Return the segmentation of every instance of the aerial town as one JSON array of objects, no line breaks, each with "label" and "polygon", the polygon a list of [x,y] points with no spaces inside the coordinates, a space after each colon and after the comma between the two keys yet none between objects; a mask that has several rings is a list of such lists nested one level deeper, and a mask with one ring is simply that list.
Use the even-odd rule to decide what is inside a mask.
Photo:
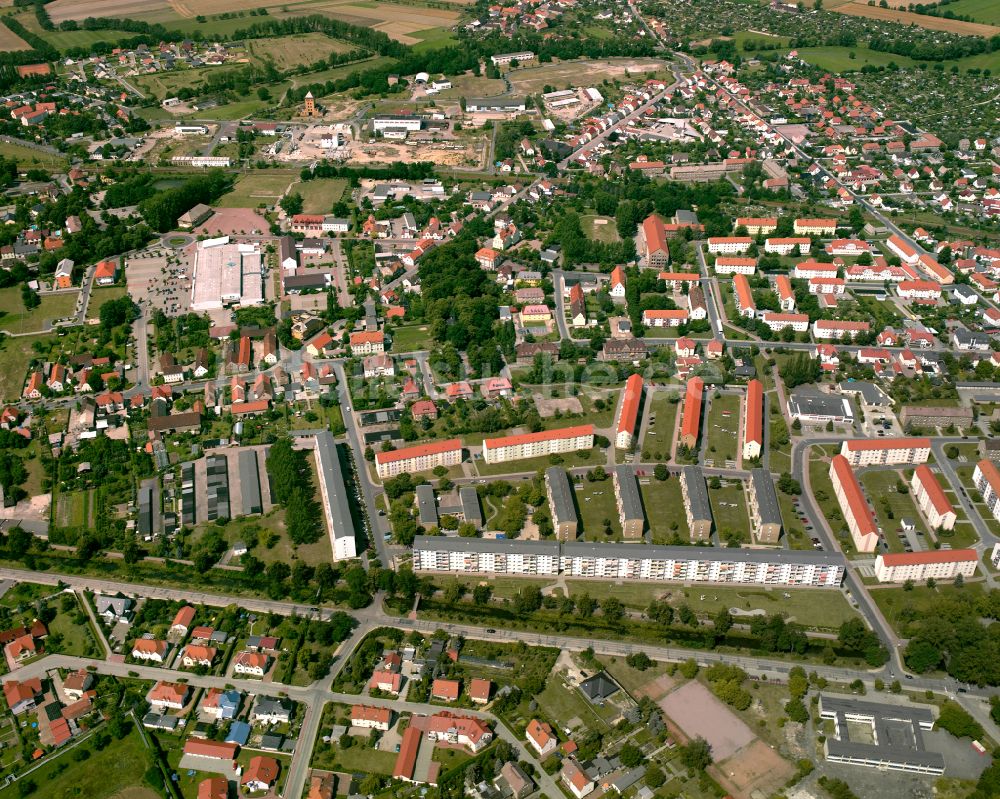
[{"label": "aerial town", "polygon": [[991,799],[1000,797],[1000,7],[996,0],[513,0],[511,5],[465,0],[15,0],[0,10],[0,544],[0,797],[47,799]]}]

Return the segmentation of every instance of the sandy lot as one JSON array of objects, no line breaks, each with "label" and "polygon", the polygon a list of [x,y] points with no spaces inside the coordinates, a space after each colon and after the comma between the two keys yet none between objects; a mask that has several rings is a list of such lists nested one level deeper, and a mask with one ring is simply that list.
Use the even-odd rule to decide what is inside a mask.
[{"label": "sandy lot", "polygon": [[634,691],[634,696],[638,700],[645,696],[647,696],[655,702],[659,700],[676,686],[678,680],[668,675],[664,674],[648,683],[640,688]]},{"label": "sandy lot", "polygon": [[598,86],[604,80],[625,79],[626,73],[636,77],[646,73],[665,69],[665,61],[653,58],[633,59],[623,59],[590,60],[582,59],[569,62],[553,63],[530,67],[519,67],[509,72],[508,76],[514,87],[515,93],[521,94],[525,93],[534,94],[540,93],[547,84],[559,89],[578,87]]},{"label": "sandy lot", "polygon": [[755,740],[755,736],[748,726],[733,713],[702,684],[695,681],[691,681],[659,700],[658,705],[688,739],[703,737],[711,746],[713,760],[719,762],[729,758]]},{"label": "sandy lot", "polygon": [[916,14],[902,10],[877,6],[868,6],[866,2],[856,0],[832,9],[840,13],[876,19],[893,21],[908,25],[913,24],[927,29],[951,32],[963,35],[981,36],[987,38],[1000,34],[1000,27],[984,24]]},{"label": "sandy lot", "polygon": [[782,787],[794,774],[795,769],[769,746],[758,739],[727,760],[719,762],[709,768],[709,773],[736,799],[749,799],[755,795],[771,795]]},{"label": "sandy lot", "polygon": [[476,146],[453,142],[406,144],[396,144],[382,143],[351,146],[348,160],[352,163],[369,164],[378,164],[397,161],[410,162],[428,161],[443,166],[481,168],[485,166],[487,143],[484,139]]},{"label": "sandy lot", "polygon": [[544,398],[541,394],[535,393],[533,399],[540,416],[546,418],[554,416],[558,410],[564,413],[583,413],[583,407],[578,397],[556,398]]},{"label": "sandy lot", "polygon": [[197,234],[205,234],[213,236],[251,234],[255,231],[265,234],[269,231],[269,223],[253,208],[218,208],[212,217],[193,231]]}]

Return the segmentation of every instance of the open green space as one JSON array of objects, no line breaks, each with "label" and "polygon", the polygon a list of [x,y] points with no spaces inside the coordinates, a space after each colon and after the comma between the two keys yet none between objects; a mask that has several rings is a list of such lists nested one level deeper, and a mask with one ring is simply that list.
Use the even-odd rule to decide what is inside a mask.
[{"label": "open green space", "polygon": [[[885,67],[894,64],[901,68],[911,68],[926,63],[908,57],[886,52],[872,50],[862,44],[852,47],[830,46],[804,47],[797,50],[799,58],[823,69],[838,72],[858,71],[864,66]],[[996,70],[1000,64],[1000,52],[994,52],[943,62],[942,67],[947,71],[956,66],[962,71],[975,68]]]},{"label": "open green space", "polygon": [[714,461],[716,467],[724,467],[727,461],[736,461],[739,450],[738,436],[740,421],[740,396],[725,394],[711,400],[711,405],[705,424],[705,431],[707,438],[707,451],[704,458]]},{"label": "open green space", "polygon": [[656,392],[651,402],[648,415],[649,423],[642,444],[643,461],[663,461],[669,459],[674,435],[679,402],[672,402],[671,397],[680,395],[669,395],[662,392]]},{"label": "open green space", "polygon": [[43,343],[47,346],[55,340],[54,334],[44,334],[35,336],[11,337],[5,337],[0,343],[0,357],[4,367],[0,372],[0,394],[6,401],[13,401],[20,398],[26,377],[26,372],[29,364],[35,355],[33,347],[34,343]]},{"label": "open green space", "polygon": [[598,660],[604,665],[605,669],[630,695],[635,696],[635,692],[646,687],[668,671],[668,664],[664,662],[655,662],[648,668],[642,671],[633,668],[627,664],[625,658],[610,656],[599,656]]},{"label": "open green space", "polygon": [[127,287],[124,285],[114,285],[116,286],[95,287],[91,290],[85,315],[88,317],[97,317],[101,306],[106,302],[118,299],[127,294]]},{"label": "open green space", "polygon": [[71,315],[75,310],[78,293],[72,292],[55,294],[47,293],[39,295],[41,301],[38,306],[30,310],[25,307],[20,287],[9,287],[0,290],[0,329],[12,333],[26,333],[42,331],[46,322]]},{"label": "open green space", "polygon": [[[983,584],[966,582],[961,588],[941,581],[933,588],[929,588],[924,584],[916,583],[911,590],[906,590],[901,586],[871,586],[870,594],[891,626],[905,638],[907,634],[905,630],[907,623],[905,616],[912,614],[917,620],[936,615],[936,609],[945,598],[953,597],[960,591],[977,599],[983,592]],[[905,610],[908,614],[901,614]]]},{"label": "open green space", "polygon": [[20,169],[25,170],[35,167],[57,169],[65,168],[66,160],[62,155],[51,153],[13,142],[0,142],[0,156],[16,159]]},{"label": "open green space", "polygon": [[[905,537],[901,530],[901,520],[905,518],[914,521],[917,530],[927,536],[929,531],[923,518],[919,513],[909,492],[904,494],[897,491],[897,485],[900,481],[907,482],[900,474],[894,471],[869,471],[861,474],[861,483],[870,502],[874,509],[878,524],[882,530],[890,552],[903,552]],[[929,544],[931,539],[927,538]]]},{"label": "open green space", "polygon": [[749,517],[746,508],[746,499],[742,484],[737,481],[731,481],[723,480],[720,488],[712,488],[710,483],[708,490],[715,526],[721,541],[738,540],[749,543],[751,534]]},{"label": "open green space", "polygon": [[87,529],[92,523],[92,515],[95,511],[93,502],[95,490],[91,490],[68,492],[69,493],[59,492],[56,502],[55,523],[58,527],[66,528]]},{"label": "open green space", "polygon": [[651,478],[640,478],[640,491],[642,496],[647,522],[651,535],[653,544],[667,544],[677,539],[687,542],[691,536],[685,513],[679,475],[671,474],[667,480],[662,482]]},{"label": "open green space", "polygon": [[587,727],[605,731],[609,729],[608,723],[586,699],[578,689],[559,678],[550,677],[547,681],[545,690],[536,696],[535,700],[544,714],[558,724],[561,729],[580,727]]},{"label": "open green space", "polygon": [[622,540],[622,531],[617,511],[612,478],[601,481],[589,482],[585,480],[579,483],[574,483],[574,492],[580,520],[580,530],[577,536],[584,540],[605,542]]},{"label": "open green space", "polygon": [[1000,5],[994,0],[955,0],[941,9],[952,12],[956,16],[969,16],[973,21],[987,24],[1000,25]]},{"label": "open green space", "polygon": [[393,353],[405,353],[432,349],[433,343],[428,325],[404,325],[393,329],[391,333],[392,344],[391,349]]},{"label": "open green space", "polygon": [[[481,476],[494,476],[512,473],[518,473],[543,471],[553,465],[560,465],[566,468],[593,466],[604,463],[604,454],[602,449],[595,448],[588,450],[583,450],[552,456],[547,456],[488,464],[481,458],[477,458],[474,462],[477,473]],[[481,433],[477,438],[481,440]]]},{"label": "open green space", "polygon": [[330,178],[328,179],[316,179],[295,184],[291,190],[301,195],[303,199],[303,213],[325,214],[330,213],[333,204],[341,200],[348,185],[347,180],[339,178]]},{"label": "open green space", "polygon": [[841,511],[829,476],[830,464],[824,457],[832,457],[840,448],[832,445],[827,447],[816,446],[810,448],[808,466],[813,497],[832,532],[837,536],[841,548],[847,555],[855,550],[844,517]]},{"label": "open green space", "polygon": [[73,799],[80,796],[89,799],[106,799],[110,797],[127,796],[142,799],[160,795],[143,784],[143,776],[155,758],[144,744],[139,731],[134,729],[121,741],[114,741],[102,750],[96,752],[91,744],[80,745],[90,751],[90,756],[82,766],[75,756],[81,746],[66,749],[63,754],[50,760],[28,777],[37,789],[30,794],[34,799]]},{"label": "open green space", "polygon": [[294,178],[293,174],[289,172],[264,172],[258,171],[240,177],[236,182],[232,190],[220,198],[216,205],[223,208],[233,208],[256,207],[260,205],[273,205],[279,200]]},{"label": "open green space", "polygon": [[421,41],[413,46],[414,52],[421,52],[427,50],[439,49],[452,46],[458,43],[458,39],[453,31],[445,27],[434,27],[423,30],[414,32],[408,35]]},{"label": "open green space", "polygon": [[620,240],[615,220],[615,218],[590,214],[581,217],[581,222],[585,235],[590,239],[608,243],[613,243]]}]

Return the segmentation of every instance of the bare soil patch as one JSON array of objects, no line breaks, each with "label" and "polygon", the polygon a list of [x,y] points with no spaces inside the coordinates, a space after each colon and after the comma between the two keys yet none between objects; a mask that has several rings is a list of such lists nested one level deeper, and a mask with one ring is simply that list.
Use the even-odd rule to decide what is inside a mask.
[{"label": "bare soil patch", "polygon": [[749,799],[753,796],[761,795],[770,796],[780,789],[795,773],[795,768],[762,740],[758,739],[727,760],[717,763],[709,768],[709,773],[736,799]]},{"label": "bare soil patch", "polygon": [[841,13],[875,19],[892,21],[907,25],[914,25],[928,29],[944,31],[964,35],[980,36],[989,38],[1000,33],[1000,27],[984,24],[911,13],[901,9],[870,6],[866,2],[854,1],[831,9]]},{"label": "bare soil patch", "polygon": [[729,758],[754,741],[756,737],[750,728],[718,699],[702,683],[691,681],[670,693],[657,703],[687,739],[703,738],[710,744],[714,761],[719,762]]}]

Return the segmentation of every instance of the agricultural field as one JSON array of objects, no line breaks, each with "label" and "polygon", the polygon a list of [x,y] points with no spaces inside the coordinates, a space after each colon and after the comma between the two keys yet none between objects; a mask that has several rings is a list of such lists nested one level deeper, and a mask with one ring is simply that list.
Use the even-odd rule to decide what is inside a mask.
[{"label": "agricultural field", "polygon": [[28,169],[34,167],[53,169],[65,169],[66,160],[61,154],[47,152],[12,142],[0,141],[0,156],[16,159],[21,169]]},{"label": "agricultural field", "polygon": [[333,39],[321,33],[302,34],[265,39],[250,40],[247,44],[248,53],[254,60],[273,64],[278,70],[283,71],[305,64],[313,63],[321,58],[328,58],[330,55],[349,52],[355,48],[347,43]]},{"label": "agricultural field", "polygon": [[46,322],[71,315],[76,309],[77,293],[40,294],[41,302],[36,308],[29,310],[25,308],[19,287],[0,288],[0,330],[15,333],[42,332]]},{"label": "agricultural field", "polygon": [[0,51],[15,51],[31,49],[27,43],[23,41],[20,37],[4,25],[0,25]]},{"label": "agricultural field", "polygon": [[262,204],[273,205],[278,201],[293,180],[293,175],[289,173],[265,172],[255,172],[239,177],[232,191],[220,198],[216,205],[223,208],[254,208]]},{"label": "agricultural field", "polygon": [[987,24],[1000,26],[1000,6],[993,0],[958,0],[949,4],[944,10],[950,11],[957,16],[967,16],[978,22]]},{"label": "agricultural field", "polygon": [[329,178],[331,179],[317,179],[295,184],[290,190],[301,195],[303,199],[303,213],[328,214],[334,204],[341,200],[347,187],[346,179]]},{"label": "agricultural field", "polygon": [[460,14],[458,10],[402,5],[390,3],[358,2],[344,2],[340,0],[321,1],[298,7],[303,11],[322,14],[354,24],[369,27],[383,32],[395,40],[408,45],[418,44],[425,39],[414,34],[425,33],[431,29],[451,27],[458,22]]},{"label": "agricultural field", "polygon": [[[877,5],[869,6],[865,0],[856,0],[830,9],[839,13],[879,20],[895,22],[904,25],[914,25],[932,30],[938,30],[968,36],[980,36],[988,38],[1000,33],[1000,27],[992,25],[917,14],[896,8],[883,8]],[[978,0],[989,5],[990,0]],[[996,11],[995,3],[992,10]]]}]

